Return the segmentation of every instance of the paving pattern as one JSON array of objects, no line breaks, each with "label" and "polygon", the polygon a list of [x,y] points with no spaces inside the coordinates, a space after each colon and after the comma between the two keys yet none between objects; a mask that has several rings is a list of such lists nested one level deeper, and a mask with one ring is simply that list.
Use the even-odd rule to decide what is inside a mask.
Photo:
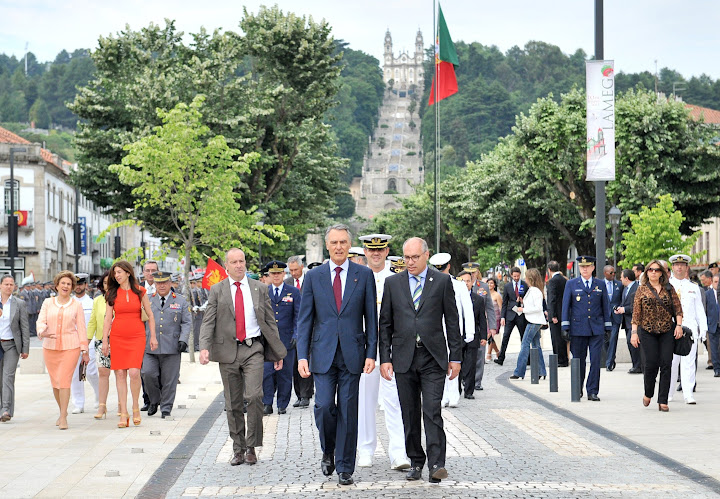
[{"label": "paving pattern", "polygon": [[[712,490],[637,452],[507,388],[494,380],[499,376],[507,377],[506,368],[488,364],[485,375],[484,391],[475,392],[476,400],[461,399],[460,407],[443,409],[448,445],[446,466],[450,477],[439,484],[428,484],[426,469],[422,481],[407,482],[403,472],[389,470],[389,461],[384,451],[388,442],[382,411],[377,411],[378,447],[372,468],[356,468],[354,476],[356,483],[348,487],[339,487],[336,475],[326,478],[320,470],[321,451],[311,409],[290,409],[286,415],[272,415],[265,418],[264,447],[259,449],[258,465],[230,467],[232,448],[229,442],[225,414],[221,413],[208,427],[182,472],[167,491],[167,497],[245,496],[294,497],[406,497],[576,497],[720,497]],[[153,477],[161,480],[166,470],[163,464]]]}]

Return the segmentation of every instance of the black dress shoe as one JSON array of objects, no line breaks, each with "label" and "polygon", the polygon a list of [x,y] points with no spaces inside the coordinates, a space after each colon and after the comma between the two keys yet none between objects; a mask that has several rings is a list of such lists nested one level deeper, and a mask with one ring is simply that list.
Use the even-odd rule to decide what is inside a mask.
[{"label": "black dress shoe", "polygon": [[273,410],[272,405],[264,405],[263,413],[264,415],[268,415],[273,414]]},{"label": "black dress shoe", "polygon": [[470,394],[470,395],[467,394],[463,397],[466,399],[474,400],[475,399],[474,395]]},{"label": "black dress shoe", "polygon": [[421,479],[422,473],[422,468],[418,466],[419,467],[413,467],[407,472],[406,476],[406,480],[412,481],[419,480]]},{"label": "black dress shoe", "polygon": [[600,401],[600,398],[595,394],[588,394],[588,400],[593,401]]},{"label": "black dress shoe", "polygon": [[[431,468],[430,473],[430,479],[433,480],[433,479],[439,481],[448,477],[448,473],[444,467],[440,467],[436,465]],[[432,483],[436,483],[438,482],[434,482]]]},{"label": "black dress shoe", "polygon": [[245,456],[245,462],[250,465],[253,465],[257,463],[257,458],[254,447],[248,447]]},{"label": "black dress shoe", "polygon": [[149,403],[145,403],[141,408],[140,410],[143,411],[148,411],[149,409],[150,404]]},{"label": "black dress shoe", "polygon": [[560,363],[559,362],[558,367],[569,367],[569,363]]},{"label": "black dress shoe", "polygon": [[296,408],[300,406],[301,400],[302,399],[297,399],[295,403],[293,403],[293,407],[297,407]]},{"label": "black dress shoe", "polygon": [[325,476],[331,476],[335,469],[334,454],[323,454],[321,462],[321,470]]},{"label": "black dress shoe", "polygon": [[715,372],[714,377],[720,377],[720,372]]},{"label": "black dress shoe", "polygon": [[162,419],[169,418],[171,415],[172,414],[168,411],[163,411],[161,417]]},{"label": "black dress shoe", "polygon": [[481,386],[476,385],[474,389],[477,391],[482,391],[483,389],[483,387]]},{"label": "black dress shoe", "polygon": [[230,464],[231,466],[235,466],[243,464],[245,461],[244,452],[240,452],[235,454],[233,458],[231,459]]},{"label": "black dress shoe", "polygon": [[309,402],[310,402],[308,398],[303,398],[300,400],[300,404],[299,407],[304,408],[310,407],[309,406]]},{"label": "black dress shoe", "polygon": [[713,370],[714,368],[712,364],[708,365],[707,364],[706,370]]},{"label": "black dress shoe", "polygon": [[339,475],[338,481],[340,485],[350,485],[354,483],[354,481],[351,473],[344,472],[340,472]]},{"label": "black dress shoe", "polygon": [[148,414],[148,416],[152,416],[157,413],[158,408],[158,404],[150,403],[147,410]]},{"label": "black dress shoe", "polygon": [[499,365],[502,366],[504,361],[503,360],[495,359],[494,362]]},{"label": "black dress shoe", "polygon": [[286,414],[287,411],[286,408],[278,408],[278,413],[279,415]]},{"label": "black dress shoe", "polygon": [[520,377],[515,375],[511,375],[509,379],[514,380],[522,379]]},{"label": "black dress shoe", "polygon": [[628,373],[633,374],[640,374],[642,373],[642,369],[638,368],[631,368],[628,372]]},{"label": "black dress shoe", "polygon": [[616,362],[614,361],[605,369],[610,372],[614,370],[616,366]]}]

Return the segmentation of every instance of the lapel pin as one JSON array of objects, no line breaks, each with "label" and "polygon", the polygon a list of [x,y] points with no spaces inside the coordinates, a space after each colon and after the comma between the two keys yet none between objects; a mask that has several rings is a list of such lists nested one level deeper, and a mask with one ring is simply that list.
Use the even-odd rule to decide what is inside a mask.
[{"label": "lapel pin", "polygon": [[433,278],[431,277],[430,276],[429,281],[433,281]]},{"label": "lapel pin", "polygon": [[354,282],[357,282],[358,281],[357,277],[355,280],[354,278]]}]

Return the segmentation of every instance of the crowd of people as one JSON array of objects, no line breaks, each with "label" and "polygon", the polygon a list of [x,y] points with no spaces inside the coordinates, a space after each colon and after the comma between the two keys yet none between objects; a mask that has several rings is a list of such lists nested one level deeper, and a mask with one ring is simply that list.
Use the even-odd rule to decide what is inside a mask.
[{"label": "crowd of people", "polygon": [[[680,254],[623,270],[619,281],[614,266],[604,266],[602,279],[595,275],[595,258],[578,256],[579,276],[568,280],[555,260],[548,262],[547,270],[510,268],[507,275],[483,276],[476,261],[452,270],[450,253],[430,254],[426,241],[416,237],[404,241],[402,256],[389,255],[390,234],[360,235],[361,247],[353,247],[351,229],[339,223],[328,228],[324,237],[330,259],[305,265],[301,256],[267,263],[259,274],[249,274],[244,251],[231,247],[223,260],[228,277],[205,291],[198,276],[189,281],[190,304],[170,274],[159,270],[157,262],[147,260],[140,280],[129,262],[119,260],[91,286],[87,274],[58,273],[50,287],[33,283],[16,290],[11,276],[0,279],[0,372],[2,376],[0,420],[9,421],[14,415],[14,376],[19,359],[27,358],[31,333],[42,340],[43,354],[59,413],[56,424],[62,431],[68,428],[68,414],[85,412],[85,380],[89,380],[95,395],[95,419],[106,419],[111,373],[116,374],[118,428],[142,425],[141,413],[170,417],[180,374],[181,354],[192,340],[198,346],[200,363],[217,362],[223,384],[228,430],[233,443],[232,466],[258,463],[256,448],[263,445],[263,415],[288,413],[294,389],[297,410],[308,408],[312,398],[322,453],[320,469],[327,477],[337,472],[340,485],[352,484],[355,467],[372,467],[377,445],[376,410],[382,409],[389,440],[387,451],[391,469],[405,471],[407,480],[420,480],[427,464],[429,481],[436,483],[448,477],[442,407],[457,407],[462,396],[471,401],[482,387],[486,362],[504,363],[511,334],[517,329],[522,344],[511,379],[524,379],[532,348],[539,352],[539,376],[547,376],[540,334],[547,329],[561,368],[578,358],[587,400],[599,401],[601,368],[615,370],[619,330],[625,329],[632,366],[628,373],[644,375],[643,405],[656,398],[660,412],[668,412],[679,374],[684,401],[693,405],[698,342],[707,340],[710,351],[708,366],[720,378],[718,327],[720,316],[717,265],[699,275],[700,284],[689,280],[690,257]],[[675,343],[688,331],[695,341],[688,355],[675,354]]]}]

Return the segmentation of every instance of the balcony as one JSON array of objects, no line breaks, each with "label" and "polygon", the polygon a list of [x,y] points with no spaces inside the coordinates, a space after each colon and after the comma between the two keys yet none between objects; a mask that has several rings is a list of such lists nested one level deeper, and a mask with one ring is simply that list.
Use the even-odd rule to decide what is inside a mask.
[{"label": "balcony", "polygon": [[[34,215],[33,210],[23,210],[20,212],[24,215],[26,212],[27,216],[27,220],[21,220],[23,215],[18,215],[18,232],[27,231],[32,231],[34,228]],[[5,214],[0,217],[0,231],[4,231],[8,229],[9,221],[9,214]]]}]

